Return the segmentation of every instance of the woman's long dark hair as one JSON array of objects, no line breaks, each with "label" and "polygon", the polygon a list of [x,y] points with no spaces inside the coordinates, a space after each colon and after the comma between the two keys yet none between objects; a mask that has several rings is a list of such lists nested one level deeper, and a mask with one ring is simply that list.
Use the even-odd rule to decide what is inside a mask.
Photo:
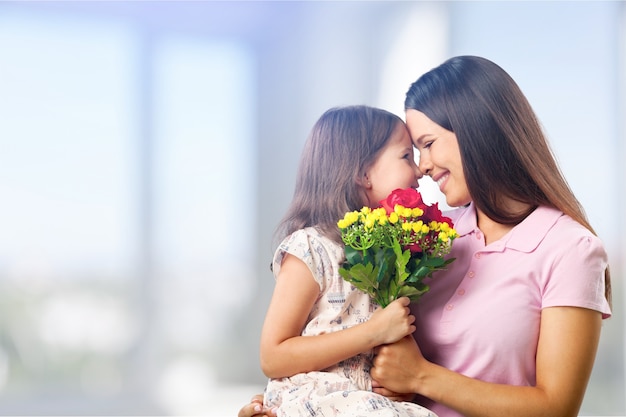
[{"label": "woman's long dark hair", "polygon": [[[596,234],[589,222],[582,207],[563,176],[537,118],[528,101],[514,80],[499,66],[484,58],[473,56],[459,56],[450,59],[422,76],[412,84],[406,95],[405,108],[417,110],[442,127],[456,134],[460,151],[464,173],[471,197],[477,208],[494,221],[504,224],[518,224],[539,205],[557,208]],[[529,205],[530,209],[522,213],[511,211],[504,202],[510,199]],[[607,300],[611,302],[610,272],[607,267],[605,289]]]},{"label": "woman's long dark hair", "polygon": [[403,125],[402,119],[387,111],[367,106],[349,106],[330,109],[323,114],[313,127],[303,149],[297,174],[294,195],[286,214],[279,224],[274,237],[277,242],[297,230],[312,226],[317,227],[323,234],[342,244],[337,222],[346,212],[361,209],[367,202],[361,179],[374,162],[396,129]]}]

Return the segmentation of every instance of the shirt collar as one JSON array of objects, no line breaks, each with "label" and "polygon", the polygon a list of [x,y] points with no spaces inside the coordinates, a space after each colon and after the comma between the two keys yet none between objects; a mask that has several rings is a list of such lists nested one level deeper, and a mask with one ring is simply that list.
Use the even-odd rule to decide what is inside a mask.
[{"label": "shirt collar", "polygon": [[[557,209],[545,206],[539,206],[519,224],[514,227],[509,233],[500,240],[500,244],[502,244],[506,247],[524,252],[531,252],[537,247],[560,217],[565,215]],[[454,210],[445,214],[451,218],[458,235],[462,236],[478,232],[476,210],[473,202],[467,207]]]}]

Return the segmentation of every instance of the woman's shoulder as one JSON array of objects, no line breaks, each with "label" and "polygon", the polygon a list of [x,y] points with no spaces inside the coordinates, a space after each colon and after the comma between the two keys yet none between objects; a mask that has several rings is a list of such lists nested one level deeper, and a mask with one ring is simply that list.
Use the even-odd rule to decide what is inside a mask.
[{"label": "woman's shoulder", "polygon": [[[536,209],[537,215],[548,219],[548,222],[553,223],[549,230],[553,236],[562,240],[573,239],[580,239],[600,241],[599,237],[586,227],[568,215],[555,208],[541,206]],[[555,219],[553,221],[549,219]]]},{"label": "woman's shoulder", "polygon": [[525,221],[524,232],[517,237],[524,239],[529,248],[536,246],[532,243],[536,239],[536,245],[541,245],[545,252],[551,253],[553,257],[567,259],[574,257],[585,259],[598,257],[606,259],[606,249],[603,242],[599,237],[586,227],[568,215],[555,208],[540,206],[534,212],[528,222]]}]

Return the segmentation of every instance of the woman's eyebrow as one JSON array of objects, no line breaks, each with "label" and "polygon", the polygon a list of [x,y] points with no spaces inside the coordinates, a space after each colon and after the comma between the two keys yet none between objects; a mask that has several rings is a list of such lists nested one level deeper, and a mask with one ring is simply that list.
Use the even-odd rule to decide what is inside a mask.
[{"label": "woman's eyebrow", "polygon": [[432,135],[427,133],[420,136],[413,141],[415,147],[416,146],[422,143],[422,142],[430,136]]}]

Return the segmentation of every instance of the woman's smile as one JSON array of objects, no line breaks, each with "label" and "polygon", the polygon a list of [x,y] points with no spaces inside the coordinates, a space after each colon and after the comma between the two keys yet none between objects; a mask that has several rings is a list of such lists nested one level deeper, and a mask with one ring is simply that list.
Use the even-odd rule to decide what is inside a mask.
[{"label": "woman's smile", "polygon": [[449,172],[446,172],[442,175],[440,175],[436,177],[431,177],[437,184],[440,190],[443,192],[444,185],[445,185],[449,177]]}]

